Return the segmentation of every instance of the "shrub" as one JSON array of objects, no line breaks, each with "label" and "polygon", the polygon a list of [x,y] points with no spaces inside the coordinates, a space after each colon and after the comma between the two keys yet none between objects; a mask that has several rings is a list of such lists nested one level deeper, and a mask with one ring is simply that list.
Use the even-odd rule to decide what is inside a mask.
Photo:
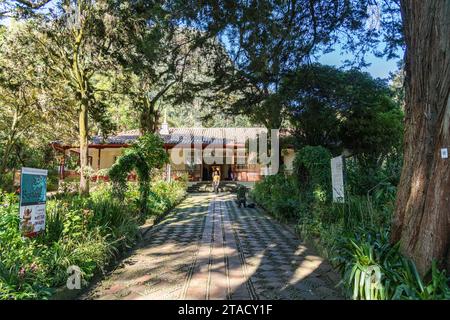
[{"label": "shrub", "polygon": [[27,299],[47,297],[51,294],[48,288],[49,280],[46,276],[46,265],[42,257],[42,247],[33,245],[33,240],[23,238],[19,230],[18,205],[9,205],[0,207],[0,299],[9,299],[14,298]]},{"label": "shrub", "polygon": [[160,168],[168,161],[168,156],[165,151],[163,142],[161,138],[154,134],[145,134],[134,142],[131,148],[128,148],[123,155],[118,158],[116,162],[109,171],[109,175],[114,185],[115,195],[121,200],[123,200],[127,185],[127,176],[132,170],[136,170],[138,176],[139,192],[139,208],[142,219],[148,214],[148,202],[150,183],[152,170]]},{"label": "shrub", "polygon": [[58,170],[50,169],[49,171],[48,169],[47,184],[47,191],[56,191],[58,190],[59,174]]},{"label": "shrub", "polygon": [[15,190],[15,188],[13,184],[14,177],[13,176],[13,172],[9,171],[9,172],[2,173],[0,176],[0,190],[4,190],[8,192],[14,192]]},{"label": "shrub", "polygon": [[4,204],[0,209],[0,299],[27,299],[48,298],[52,293],[54,287],[64,284],[67,278],[67,268],[72,265],[78,266],[82,272],[84,281],[89,281],[97,271],[101,270],[116,254],[120,250],[130,247],[137,238],[137,227],[136,218],[132,216],[124,205],[111,199],[89,198],[83,198],[78,195],[48,202],[46,232],[38,237],[33,239],[23,238],[19,230],[18,203]]},{"label": "shrub", "polygon": [[309,194],[312,198],[323,202],[330,198],[331,192],[331,172],[330,167],[331,153],[326,148],[319,146],[306,146],[296,152],[294,162],[294,171],[299,183],[298,185],[300,190]]},{"label": "shrub", "polygon": [[427,283],[420,277],[413,263],[400,254],[397,246],[392,246],[389,241],[389,232],[394,203],[395,187],[381,184],[370,194],[357,195],[347,194],[346,203],[332,203],[329,198],[325,199],[315,196],[311,189],[300,186],[297,178],[276,175],[267,177],[256,184],[251,193],[254,200],[279,219],[284,220],[294,217],[298,220],[296,227],[303,238],[314,240],[320,250],[342,273],[342,284],[348,296],[354,299],[449,299],[448,279],[444,272],[437,269],[435,264],[429,275],[424,278],[431,279]]},{"label": "shrub", "polygon": [[445,300],[450,298],[450,290],[447,283],[450,279],[446,277],[445,271],[439,271],[434,262],[430,274],[424,277],[430,279],[425,285],[413,262],[399,253],[398,246],[391,246],[388,240],[390,232],[370,232],[362,227],[360,230],[339,239],[339,243],[335,245],[336,254],[332,260],[342,272],[343,276],[342,282],[353,299],[375,300],[386,299],[401,299],[416,300],[441,299]]},{"label": "shrub", "polygon": [[162,214],[179,203],[181,199],[183,199],[186,193],[187,184],[183,181],[173,181],[169,182],[159,181],[154,183],[153,183],[150,191],[149,206],[149,214],[158,216]]},{"label": "shrub", "polygon": [[402,156],[396,153],[393,153],[382,162],[373,164],[355,157],[346,159],[346,189],[349,194],[365,196],[370,195],[376,195],[376,199],[379,204],[395,200],[396,191],[396,187],[400,179],[402,163]]},{"label": "shrub", "polygon": [[[123,201],[115,198],[112,185],[108,183],[98,183],[92,188],[90,197],[84,197],[77,194],[64,194],[47,202],[46,232],[35,239],[23,238],[19,230],[18,199],[17,195],[0,193],[0,299],[39,299],[51,297],[55,287],[63,285],[67,279],[67,267],[72,266],[79,266],[85,285],[97,272],[102,271],[109,262],[117,257],[119,253],[130,248],[138,238],[138,222],[141,217],[139,209],[140,199],[139,188],[136,183],[129,183]],[[151,208],[149,214],[160,215],[175,206],[185,195],[187,184],[181,180],[168,183],[163,181],[155,181],[149,191],[148,207]]]},{"label": "shrub", "polygon": [[297,218],[297,210],[299,206],[299,200],[295,196],[289,193],[296,189],[296,184],[293,177],[286,177],[280,174],[280,175],[267,176],[265,179],[257,183],[251,193],[252,197],[269,212],[279,219],[290,220]]},{"label": "shrub", "polygon": [[[147,204],[148,211],[146,216],[143,218],[150,216],[157,216],[162,214],[176,205],[184,198],[186,194],[187,184],[183,181],[174,181],[168,182],[159,180],[153,182],[150,188]],[[125,195],[125,200],[130,208],[134,208],[135,211],[139,212],[139,186],[135,183],[128,183]]]}]

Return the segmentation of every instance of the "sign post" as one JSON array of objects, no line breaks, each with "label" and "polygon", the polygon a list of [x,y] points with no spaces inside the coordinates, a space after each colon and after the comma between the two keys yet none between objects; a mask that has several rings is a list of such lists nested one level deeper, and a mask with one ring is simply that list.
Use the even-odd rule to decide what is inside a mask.
[{"label": "sign post", "polygon": [[166,166],[166,180],[167,182],[171,182],[171,166],[172,165],[168,164]]},{"label": "sign post", "polygon": [[344,203],[345,201],[344,177],[344,160],[343,156],[337,156],[339,157],[332,158],[331,161],[332,184],[333,192],[333,202]]},{"label": "sign post", "polygon": [[46,202],[47,180],[48,171],[46,170],[30,168],[22,168],[21,172],[20,189],[20,205],[19,209],[20,219],[20,229],[23,235],[27,237],[33,237],[45,230]]}]

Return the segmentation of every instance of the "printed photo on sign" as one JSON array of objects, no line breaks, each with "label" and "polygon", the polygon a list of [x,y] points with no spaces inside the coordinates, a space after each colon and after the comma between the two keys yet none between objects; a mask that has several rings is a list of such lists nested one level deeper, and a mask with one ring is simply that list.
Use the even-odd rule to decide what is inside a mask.
[{"label": "printed photo on sign", "polygon": [[33,236],[37,234],[45,229],[45,204],[43,205],[38,205],[24,206],[20,208],[20,230],[24,236]]}]

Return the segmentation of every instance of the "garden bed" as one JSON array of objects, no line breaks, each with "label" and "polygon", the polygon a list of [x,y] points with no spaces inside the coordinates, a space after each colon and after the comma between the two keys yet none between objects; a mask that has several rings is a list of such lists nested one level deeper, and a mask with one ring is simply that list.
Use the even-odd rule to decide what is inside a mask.
[{"label": "garden bed", "polygon": [[[131,250],[140,238],[140,223],[143,219],[139,215],[137,186],[130,184],[124,201],[119,201],[113,197],[110,184],[98,184],[88,197],[81,197],[77,195],[60,196],[56,199],[48,201],[47,212],[46,233],[34,239],[22,238],[19,229],[17,196],[3,194],[0,200],[4,203],[0,209],[0,299],[22,299],[73,298],[78,295],[63,288],[68,278],[67,267],[78,266],[82,274],[82,287],[86,288],[91,282],[115,265],[117,261]],[[148,201],[149,215],[145,218],[155,221],[169,211],[184,198],[186,186],[183,182],[168,183],[160,181],[152,184],[150,192],[151,196]]]},{"label": "garden bed", "polygon": [[450,299],[449,283],[444,271],[439,271],[435,263],[424,281],[417,271],[415,266],[411,261],[400,254],[397,245],[391,245],[389,239],[389,233],[392,210],[392,202],[378,203],[370,197],[348,196],[345,204],[335,204],[320,194],[303,190],[296,184],[295,177],[279,175],[268,177],[257,184],[252,192],[252,197],[255,202],[273,217],[283,222],[293,224],[300,237],[308,243],[312,243],[319,253],[328,259],[341,272],[343,289],[348,297],[354,299]]}]

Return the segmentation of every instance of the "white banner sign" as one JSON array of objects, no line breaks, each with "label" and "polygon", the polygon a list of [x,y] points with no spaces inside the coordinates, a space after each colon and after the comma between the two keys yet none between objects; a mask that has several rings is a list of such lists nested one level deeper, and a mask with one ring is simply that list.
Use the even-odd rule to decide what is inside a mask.
[{"label": "white banner sign", "polygon": [[332,185],[333,191],[333,202],[337,202],[342,203],[345,201],[344,178],[344,158],[341,156],[330,159],[331,161]]}]

